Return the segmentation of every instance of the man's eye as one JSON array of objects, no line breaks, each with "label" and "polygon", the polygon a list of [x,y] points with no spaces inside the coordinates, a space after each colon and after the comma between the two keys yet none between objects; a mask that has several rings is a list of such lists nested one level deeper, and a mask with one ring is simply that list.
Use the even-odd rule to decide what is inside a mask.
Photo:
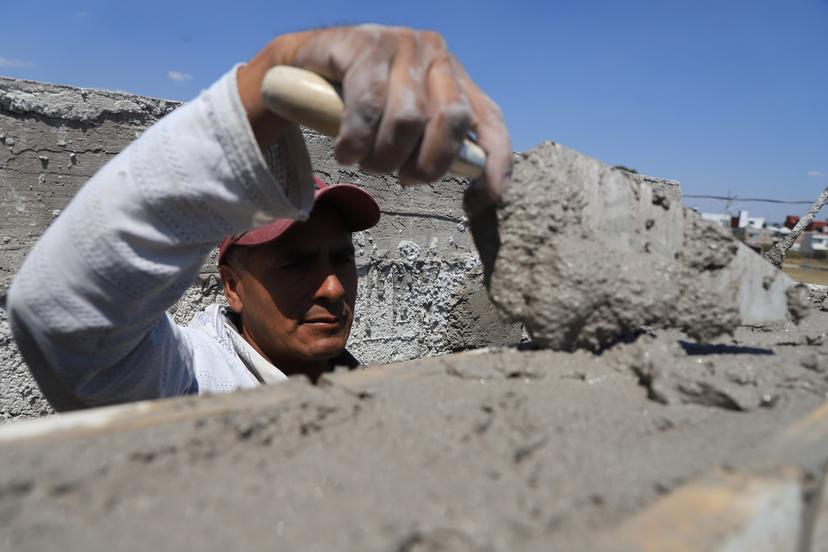
[{"label": "man's eye", "polygon": [[307,268],[311,264],[310,260],[302,258],[296,258],[288,261],[281,265],[281,269],[292,270],[299,270]]},{"label": "man's eye", "polygon": [[353,262],[355,257],[354,251],[345,251],[337,253],[333,257],[333,262],[336,264],[345,264]]}]

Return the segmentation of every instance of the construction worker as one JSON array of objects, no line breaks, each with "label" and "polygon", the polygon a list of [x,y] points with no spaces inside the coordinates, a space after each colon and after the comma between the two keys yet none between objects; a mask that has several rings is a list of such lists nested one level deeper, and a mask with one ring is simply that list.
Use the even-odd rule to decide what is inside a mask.
[{"label": "construction worker", "polygon": [[[300,32],[276,38],[248,63],[233,68],[200,96],[158,122],[99,171],[77,195],[37,243],[18,272],[7,296],[9,319],[20,350],[45,395],[58,411],[174,395],[227,391],[277,381],[296,373],[315,378],[337,363],[356,363],[344,350],[353,317],[357,281],[350,233],[377,224],[380,211],[371,196],[355,186],[329,186],[314,179],[301,131],[264,107],[260,92],[263,75],[274,65],[300,66],[342,84],[346,109],[335,147],[336,160],[374,172],[398,172],[402,184],[436,181],[446,172],[470,130],[487,153],[486,175],[476,190],[483,202],[496,200],[508,184],[513,151],[498,107],[473,83],[436,33],[371,25]],[[197,315],[188,327],[177,326],[165,312],[191,284],[203,262],[220,241],[220,271],[229,308],[214,305]]]}]

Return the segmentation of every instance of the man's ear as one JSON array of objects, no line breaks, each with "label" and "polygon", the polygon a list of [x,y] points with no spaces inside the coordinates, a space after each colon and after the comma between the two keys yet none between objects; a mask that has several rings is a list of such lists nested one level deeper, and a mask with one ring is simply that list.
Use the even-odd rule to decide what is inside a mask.
[{"label": "man's ear", "polygon": [[239,291],[240,281],[240,273],[228,264],[222,264],[218,267],[223,286],[224,294],[228,302],[229,307],[238,314],[242,314],[243,304]]}]

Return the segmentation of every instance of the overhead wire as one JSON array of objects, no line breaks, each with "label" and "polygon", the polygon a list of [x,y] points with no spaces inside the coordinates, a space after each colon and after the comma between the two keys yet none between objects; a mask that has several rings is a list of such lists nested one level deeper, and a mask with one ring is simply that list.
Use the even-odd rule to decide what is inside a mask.
[{"label": "overhead wire", "polygon": [[684,194],[683,198],[704,199],[710,199],[734,202],[758,202],[780,204],[811,205],[814,201],[800,200],[784,200],[769,198],[744,198],[733,196],[698,195],[694,194]]}]

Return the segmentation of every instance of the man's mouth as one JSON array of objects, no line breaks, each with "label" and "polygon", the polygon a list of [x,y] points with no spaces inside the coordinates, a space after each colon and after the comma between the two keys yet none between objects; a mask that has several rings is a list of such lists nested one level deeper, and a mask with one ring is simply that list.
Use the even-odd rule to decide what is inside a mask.
[{"label": "man's mouth", "polygon": [[330,316],[314,316],[304,320],[304,324],[332,325],[337,325],[341,323],[343,319],[342,317]]}]

